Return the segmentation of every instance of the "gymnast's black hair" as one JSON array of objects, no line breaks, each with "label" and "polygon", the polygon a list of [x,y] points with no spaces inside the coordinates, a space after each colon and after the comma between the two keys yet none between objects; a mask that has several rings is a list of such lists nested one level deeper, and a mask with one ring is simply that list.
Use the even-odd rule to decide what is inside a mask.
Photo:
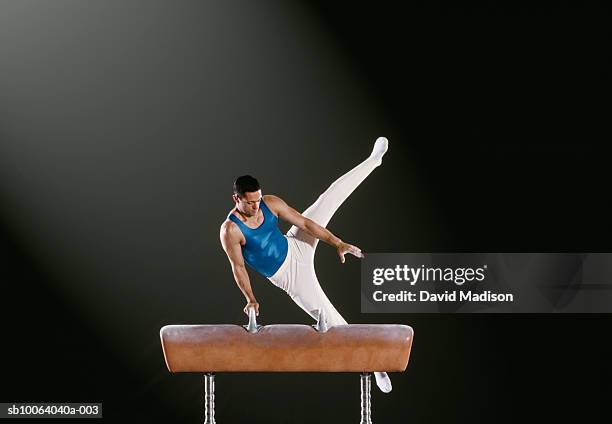
[{"label": "gymnast's black hair", "polygon": [[233,185],[233,192],[242,198],[246,192],[255,192],[260,190],[260,185],[256,178],[249,175],[245,175],[238,177],[235,181]]}]

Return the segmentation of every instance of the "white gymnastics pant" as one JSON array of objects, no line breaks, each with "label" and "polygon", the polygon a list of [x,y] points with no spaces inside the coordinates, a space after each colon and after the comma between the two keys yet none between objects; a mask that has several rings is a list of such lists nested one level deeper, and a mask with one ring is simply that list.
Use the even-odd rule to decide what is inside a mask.
[{"label": "white gymnastics pant", "polygon": [[[348,324],[331,303],[322,289],[317,278],[314,266],[315,251],[319,240],[313,237],[294,225],[287,233],[288,247],[287,257],[276,273],[268,278],[272,283],[286,292],[298,306],[316,320],[319,308],[323,311],[328,326]],[[335,181],[303,214],[303,215],[325,228],[335,212],[348,197],[382,161],[378,159],[370,157],[363,162]]]}]

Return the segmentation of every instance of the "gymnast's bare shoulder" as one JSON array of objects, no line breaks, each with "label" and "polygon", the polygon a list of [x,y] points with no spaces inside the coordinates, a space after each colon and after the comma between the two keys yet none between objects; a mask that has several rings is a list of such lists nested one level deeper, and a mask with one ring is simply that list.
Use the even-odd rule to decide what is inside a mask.
[{"label": "gymnast's bare shoulder", "polygon": [[264,195],[263,200],[268,207],[276,216],[281,218],[289,212],[294,211],[285,201],[278,196],[274,195]]},{"label": "gymnast's bare shoulder", "polygon": [[236,224],[228,218],[221,224],[220,231],[220,238],[222,245],[238,244],[243,245],[246,243],[244,236]]}]

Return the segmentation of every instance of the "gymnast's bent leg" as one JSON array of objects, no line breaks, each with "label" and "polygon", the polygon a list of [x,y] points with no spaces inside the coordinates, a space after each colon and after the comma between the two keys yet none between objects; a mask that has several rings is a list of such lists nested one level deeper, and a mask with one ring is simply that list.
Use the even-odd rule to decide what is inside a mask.
[{"label": "gymnast's bent leg", "polygon": [[[307,270],[297,268],[294,277],[290,278],[291,284],[285,291],[291,296],[295,303],[316,320],[318,316],[318,310],[322,310],[329,326],[347,324],[346,320],[341,316],[329,300],[320,286],[314,270],[314,254],[319,240],[293,225],[286,235],[294,238],[298,241],[293,245],[297,255],[306,259]],[[388,148],[388,142],[386,138],[380,136],[376,141],[371,154],[368,158],[335,181],[302,215],[312,220],[323,227],[326,227],[333,215],[348,197],[365,179],[375,168],[381,165],[383,156]],[[390,392],[392,388],[391,382],[387,374],[383,372],[374,372],[376,383],[381,390],[386,393]],[[305,243],[309,248],[303,248]]]},{"label": "gymnast's bent leg", "polygon": [[314,319],[318,320],[320,311],[322,311],[325,317],[325,321],[328,326],[343,325],[347,325],[346,321],[335,308],[322,289],[317,278],[312,261],[307,258],[311,255],[306,251],[313,249],[304,243],[294,238],[288,237],[288,251],[289,261],[287,267],[282,269],[270,278],[273,283],[285,291],[299,307]]}]

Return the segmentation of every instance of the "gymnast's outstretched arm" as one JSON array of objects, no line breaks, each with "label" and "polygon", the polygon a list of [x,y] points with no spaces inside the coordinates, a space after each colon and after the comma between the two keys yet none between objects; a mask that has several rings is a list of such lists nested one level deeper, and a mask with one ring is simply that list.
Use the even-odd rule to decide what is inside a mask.
[{"label": "gymnast's outstretched arm", "polygon": [[234,223],[228,220],[221,225],[220,236],[221,243],[231,265],[234,278],[239,288],[242,292],[247,302],[243,312],[248,315],[248,308],[252,306],[255,307],[256,315],[259,315],[259,305],[252,290],[249,277],[245,266],[244,259],[242,254],[240,240],[242,235]]},{"label": "gymnast's outstretched arm", "polygon": [[338,254],[343,264],[345,261],[345,254],[348,253],[360,258],[364,257],[359,248],[343,241],[332,233],[332,232],[321,226],[312,220],[304,216],[291,207],[278,196],[270,195],[265,195],[264,198],[266,205],[283,220],[302,229],[312,236],[336,248]]}]

